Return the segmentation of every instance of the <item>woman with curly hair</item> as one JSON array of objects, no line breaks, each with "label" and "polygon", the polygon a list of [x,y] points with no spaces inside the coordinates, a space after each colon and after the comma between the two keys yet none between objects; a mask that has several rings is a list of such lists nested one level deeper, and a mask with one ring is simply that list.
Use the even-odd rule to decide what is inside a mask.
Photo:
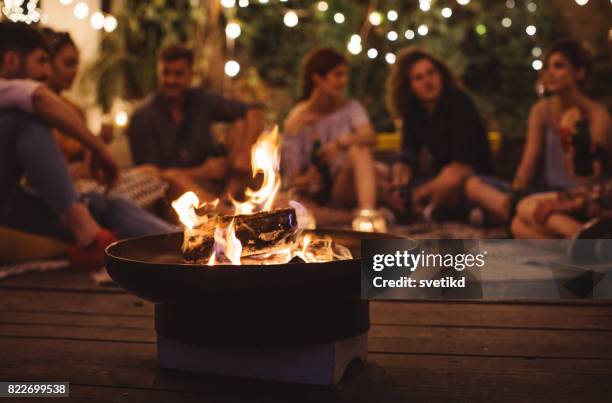
[{"label": "woman with curly hair", "polygon": [[[401,120],[403,134],[401,155],[393,167],[393,186],[407,194],[406,204],[428,216],[441,217],[443,211],[455,213],[463,210],[465,180],[472,174],[491,174],[493,167],[484,124],[473,102],[445,64],[425,51],[407,47],[400,53],[387,83],[388,105],[393,115]],[[430,165],[424,169],[418,162],[421,151],[427,151],[431,157]]]}]

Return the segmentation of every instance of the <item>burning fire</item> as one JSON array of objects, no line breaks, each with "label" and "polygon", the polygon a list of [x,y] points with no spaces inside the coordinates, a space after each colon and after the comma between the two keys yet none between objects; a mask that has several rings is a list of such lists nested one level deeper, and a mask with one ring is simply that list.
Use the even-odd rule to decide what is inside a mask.
[{"label": "burning fire", "polygon": [[[215,225],[213,238],[212,252],[208,258],[197,260],[208,265],[223,264],[239,265],[244,264],[284,264],[297,257],[306,262],[318,262],[353,258],[350,251],[346,248],[333,242],[331,237],[318,238],[310,234],[302,234],[302,229],[315,226],[312,217],[303,206],[294,201],[290,201],[293,216],[297,218],[298,231],[284,238],[278,244],[264,250],[253,250],[252,245],[243,245],[237,235],[238,218],[243,217],[256,217],[258,212],[270,212],[281,186],[280,167],[280,137],[277,126],[271,131],[262,133],[251,149],[251,161],[253,176],[262,174],[262,182],[259,189],[245,189],[245,202],[239,202],[229,197],[234,206],[234,217],[228,225],[223,219],[209,214],[198,215],[198,210],[208,210],[216,208],[218,199],[211,203],[201,203],[194,192],[187,192],[171,203],[185,227],[183,251],[198,248],[206,242],[212,242],[208,234],[211,225]],[[282,230],[274,230],[264,234],[253,234],[266,241],[277,234]],[[287,217],[291,222],[291,214]],[[246,228],[253,232],[252,228]]]},{"label": "burning fire", "polygon": [[264,176],[261,186],[257,191],[250,188],[246,189],[245,194],[247,201],[243,203],[234,202],[235,210],[235,214],[250,214],[256,211],[270,211],[272,207],[281,185],[281,180],[279,172],[280,162],[280,138],[277,125],[272,131],[262,133],[252,148],[251,153],[251,160],[252,170],[254,177],[260,173]]}]

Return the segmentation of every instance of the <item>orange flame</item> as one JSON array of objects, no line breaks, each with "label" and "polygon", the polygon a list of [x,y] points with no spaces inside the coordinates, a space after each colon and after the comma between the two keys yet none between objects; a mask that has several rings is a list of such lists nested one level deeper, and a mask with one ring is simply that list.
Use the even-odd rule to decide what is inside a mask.
[{"label": "orange flame", "polygon": [[219,199],[215,199],[214,201],[201,203],[197,195],[193,191],[188,191],[172,202],[172,206],[176,212],[181,222],[187,229],[191,229],[200,224],[205,224],[208,220],[208,214],[200,215],[195,211],[198,209],[214,210],[219,203]]},{"label": "orange flame", "polygon": [[[243,247],[235,232],[235,219],[225,229],[219,225],[214,230],[214,250],[206,264],[211,266],[220,263],[229,263],[236,265],[257,263],[262,264],[285,264],[296,256],[307,262],[322,262],[340,259],[352,259],[349,250],[333,243],[331,237],[320,238],[310,234],[301,234],[293,244],[274,252],[242,257]],[[270,131],[262,133],[251,149],[251,163],[254,177],[260,173],[263,177],[261,185],[257,190],[249,188],[245,190],[245,202],[239,202],[230,197],[234,207],[234,214],[250,214],[260,211],[268,211],[272,209],[276,197],[281,187],[280,169],[280,138],[277,126]],[[217,200],[212,203],[201,203],[194,192],[187,192],[171,203],[186,228],[185,232],[184,249],[192,237],[187,235],[197,235],[192,238],[198,240],[198,225],[207,223],[210,218],[206,215],[199,215],[196,210],[211,206],[216,207]],[[291,201],[290,205],[296,210],[299,230],[315,228],[316,224],[313,216],[299,203]]]},{"label": "orange flame", "polygon": [[240,241],[236,236],[235,231],[235,220],[232,221],[226,230],[225,246],[224,251],[225,254],[232,264],[236,265],[240,265],[241,261],[242,245]]},{"label": "orange flame", "polygon": [[199,199],[195,193],[190,191],[185,193],[180,197],[172,202],[172,206],[177,213],[180,220],[186,228],[192,229],[197,224],[200,222],[200,218],[195,211],[200,205]]},{"label": "orange flame", "polygon": [[230,224],[225,229],[218,225],[215,229],[214,238],[215,242],[214,247],[214,254],[219,257],[223,257],[229,261],[232,265],[241,265],[241,261],[242,245],[240,241],[236,236],[235,231],[235,220],[232,220]]},{"label": "orange flame", "polygon": [[256,190],[249,188],[245,189],[246,202],[238,202],[232,199],[235,209],[235,214],[250,214],[257,211],[267,211],[271,210],[275,199],[281,185],[281,180],[279,172],[280,166],[280,137],[277,125],[271,131],[262,133],[251,149],[251,161],[253,177],[261,173],[263,176],[262,185]]}]

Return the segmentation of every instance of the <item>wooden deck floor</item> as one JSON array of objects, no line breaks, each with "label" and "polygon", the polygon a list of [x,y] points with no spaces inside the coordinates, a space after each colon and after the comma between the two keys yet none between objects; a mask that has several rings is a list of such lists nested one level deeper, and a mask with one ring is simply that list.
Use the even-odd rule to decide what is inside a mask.
[{"label": "wooden deck floor", "polygon": [[162,370],[157,367],[152,305],[114,287],[104,288],[93,286],[87,275],[66,271],[35,273],[0,281],[0,380],[19,381],[70,381],[71,398],[62,401],[87,402],[144,402],[335,401],[343,402],[366,401],[378,402],[493,401],[523,402],[530,401],[570,402],[612,401],[612,302],[597,301],[562,303],[424,302],[376,302],[371,304],[372,327],[369,334],[369,359],[365,365],[352,367],[338,388],[311,387]]}]

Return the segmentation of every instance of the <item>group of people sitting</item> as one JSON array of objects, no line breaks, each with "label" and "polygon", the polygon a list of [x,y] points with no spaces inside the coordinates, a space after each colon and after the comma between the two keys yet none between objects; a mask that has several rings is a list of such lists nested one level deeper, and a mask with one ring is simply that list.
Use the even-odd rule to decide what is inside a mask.
[{"label": "group of people sitting", "polygon": [[348,79],[348,62],[343,55],[332,49],[317,49],[306,56],[302,73],[302,100],[291,110],[284,124],[284,173],[290,185],[315,199],[340,206],[355,205],[360,209],[374,209],[377,205],[387,206],[400,221],[417,217],[428,219],[464,219],[481,224],[494,223],[507,225],[513,236],[526,239],[577,236],[588,220],[595,219],[602,231],[610,231],[610,220],[604,220],[612,211],[612,199],[604,178],[609,170],[611,123],[607,108],[586,96],[582,89],[591,71],[591,60],[586,50],[577,41],[565,40],[552,45],[547,54],[541,77],[547,96],[534,104],[528,120],[525,148],[513,181],[509,183],[494,177],[494,167],[485,125],[469,95],[443,62],[424,51],[410,48],[399,53],[387,83],[389,111],[402,122],[402,151],[391,166],[376,163],[372,155],[375,134],[365,109],[355,100],[345,98],[344,92]]},{"label": "group of people sitting", "polygon": [[[345,97],[350,62],[335,49],[315,49],[306,56],[302,72],[301,99],[290,111],[282,127],[282,173],[284,189],[322,213],[329,207],[331,220],[349,224],[356,215],[386,207],[399,221],[419,218],[470,217],[473,221],[507,223],[514,237],[573,237],[591,217],[605,218],[611,193],[600,185],[608,169],[610,118],[606,108],[585,95],[581,89],[590,72],[589,58],[578,42],[564,41],[553,46],[546,56],[542,76],[548,97],[537,102],[531,111],[523,156],[512,184],[493,178],[494,169],[485,126],[470,96],[444,63],[422,50],[406,49],[399,54],[387,82],[390,112],[402,122],[402,150],[393,164],[378,163],[373,156],[376,135],[365,108],[358,101]],[[18,23],[0,23],[0,225],[69,241],[72,266],[101,269],[105,247],[118,238],[176,231],[179,227],[152,214],[129,199],[97,192],[77,193],[73,181],[83,177],[95,179],[110,189],[121,179],[121,171],[104,143],[108,131],[95,136],[87,127],[83,111],[61,94],[71,87],[77,73],[80,53],[69,35]],[[169,200],[191,189],[205,201],[227,194],[237,195],[252,181],[250,148],[265,127],[265,105],[225,98],[208,90],[193,87],[193,52],[177,43],[161,50],[158,65],[159,89],[133,112],[127,132],[134,163],[146,176],[169,183]],[[210,133],[212,122],[232,123],[223,143]]]}]

